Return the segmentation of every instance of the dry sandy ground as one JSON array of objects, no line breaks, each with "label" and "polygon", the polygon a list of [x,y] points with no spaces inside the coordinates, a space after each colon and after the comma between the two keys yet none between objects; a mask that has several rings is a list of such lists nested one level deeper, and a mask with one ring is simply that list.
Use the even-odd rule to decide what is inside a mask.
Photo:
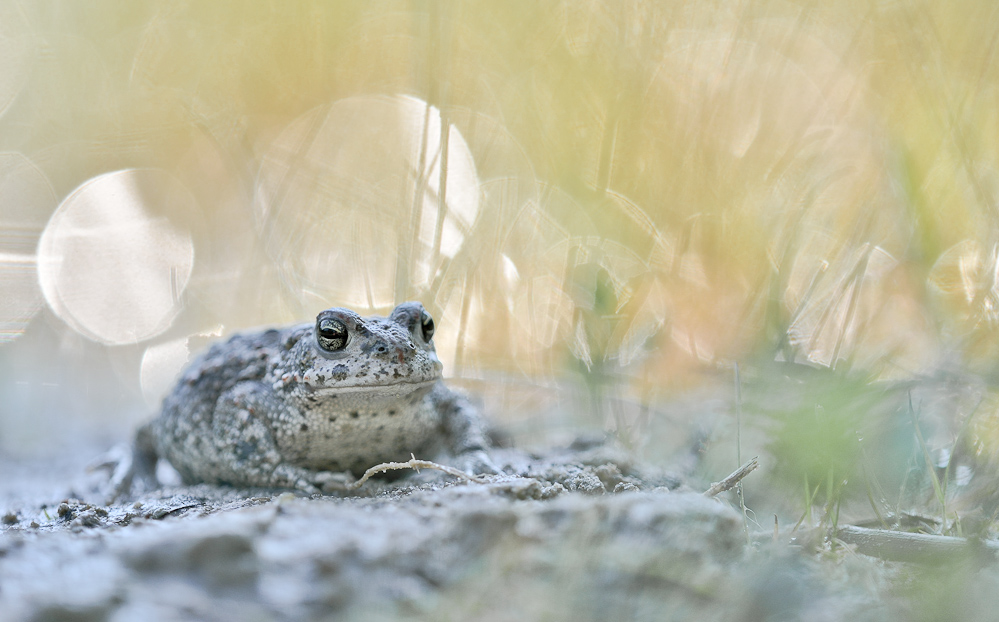
[{"label": "dry sandy ground", "polygon": [[497,457],[512,475],[494,476],[485,484],[462,482],[440,472],[424,471],[391,481],[372,481],[350,496],[303,497],[289,492],[202,486],[166,488],[122,503],[101,505],[97,487],[100,474],[84,475],[82,452],[68,452],[59,460],[0,463],[6,477],[0,496],[0,620],[469,620],[650,620],[885,619],[888,612],[870,588],[831,588],[815,561],[790,547],[748,545],[741,515],[725,502],[685,488],[673,476],[633,463],[624,453],[605,446],[581,446],[535,454],[503,449]]}]

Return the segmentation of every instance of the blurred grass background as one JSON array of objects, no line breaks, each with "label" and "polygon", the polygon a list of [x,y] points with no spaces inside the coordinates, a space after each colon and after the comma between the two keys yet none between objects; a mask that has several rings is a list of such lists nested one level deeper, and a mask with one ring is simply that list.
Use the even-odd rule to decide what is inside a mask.
[{"label": "blurred grass background", "polygon": [[[999,160],[999,5],[988,1],[524,2],[22,2],[2,0],[0,21],[0,449],[14,457],[42,450],[55,435],[101,422],[127,431],[151,414],[185,359],[213,338],[245,327],[308,320],[328,305],[384,313],[401,300],[420,299],[438,319],[437,347],[449,373],[485,395],[492,415],[523,435],[537,427],[611,429],[626,443],[658,459],[690,457],[706,479],[735,469],[735,410],[743,411],[743,457],[760,450],[787,508],[817,507],[834,517],[844,499],[897,515],[908,503],[933,508],[953,530],[959,510],[996,511],[999,484],[989,472],[999,450]],[[934,477],[943,481],[941,494],[926,493]],[[740,363],[740,400],[732,378]]]}]

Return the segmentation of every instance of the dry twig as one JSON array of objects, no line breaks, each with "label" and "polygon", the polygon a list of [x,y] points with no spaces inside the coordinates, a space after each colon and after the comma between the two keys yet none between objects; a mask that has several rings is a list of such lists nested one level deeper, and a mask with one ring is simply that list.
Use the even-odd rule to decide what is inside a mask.
[{"label": "dry twig", "polygon": [[758,457],[755,457],[735,471],[720,481],[712,484],[710,488],[703,494],[708,497],[713,497],[723,492],[735,487],[738,483],[750,473],[759,467]]},{"label": "dry twig", "polygon": [[962,558],[982,556],[996,558],[999,554],[999,543],[988,541],[955,537],[873,529],[845,525],[836,532],[836,537],[842,542],[856,546],[857,552],[889,561],[932,563]]},{"label": "dry twig", "polygon": [[422,468],[438,470],[462,479],[472,482],[482,484],[487,483],[485,480],[468,474],[458,469],[440,464],[430,461],[417,459],[411,453],[411,459],[406,462],[389,462],[376,465],[366,470],[360,479],[346,487],[347,490],[355,490],[361,487],[371,476],[392,470],[411,469],[418,471]]}]

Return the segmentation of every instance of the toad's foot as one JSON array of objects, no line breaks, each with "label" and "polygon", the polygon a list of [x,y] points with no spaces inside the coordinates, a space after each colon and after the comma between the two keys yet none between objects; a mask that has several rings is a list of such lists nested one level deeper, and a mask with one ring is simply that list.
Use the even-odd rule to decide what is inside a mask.
[{"label": "toad's foot", "polygon": [[154,471],[155,467],[144,454],[138,452],[133,444],[121,443],[114,446],[86,468],[88,472],[106,470],[110,472],[107,480],[100,488],[99,494],[105,505],[110,505],[127,499],[137,492],[152,490],[158,487]]},{"label": "toad's foot", "polygon": [[498,475],[503,473],[502,469],[493,461],[485,450],[479,449],[475,449],[456,456],[450,461],[455,467],[471,475]]}]

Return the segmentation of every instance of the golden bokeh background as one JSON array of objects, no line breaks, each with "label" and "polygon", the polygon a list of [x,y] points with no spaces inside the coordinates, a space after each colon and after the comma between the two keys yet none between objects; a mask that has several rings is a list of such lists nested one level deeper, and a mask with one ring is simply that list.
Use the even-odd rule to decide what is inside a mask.
[{"label": "golden bokeh background", "polygon": [[308,320],[328,305],[381,314],[403,300],[420,299],[435,314],[445,371],[495,395],[494,416],[513,422],[559,408],[558,387],[580,387],[590,422],[601,426],[624,412],[641,435],[664,401],[722,377],[729,391],[734,365],[795,364],[875,383],[908,381],[953,369],[995,379],[999,350],[999,5],[984,0],[667,2],[602,0],[529,2],[22,2],[2,0],[0,15],[0,446],[13,453],[43,444],[54,427],[73,429],[78,419],[133,423],[149,416],[184,360],[212,338],[251,326]]}]

